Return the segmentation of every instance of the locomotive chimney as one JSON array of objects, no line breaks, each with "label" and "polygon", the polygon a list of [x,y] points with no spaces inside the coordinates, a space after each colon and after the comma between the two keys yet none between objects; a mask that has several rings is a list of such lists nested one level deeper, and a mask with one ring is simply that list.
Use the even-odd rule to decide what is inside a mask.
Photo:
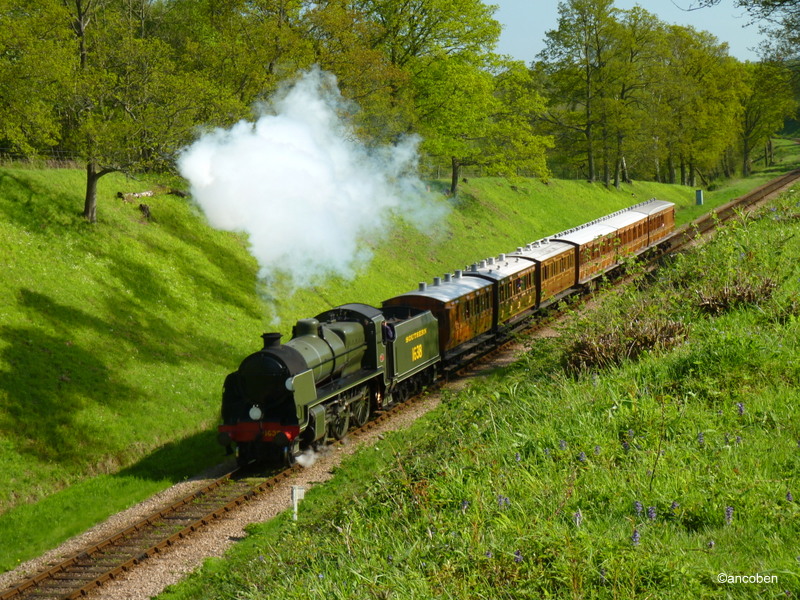
[{"label": "locomotive chimney", "polygon": [[264,342],[264,349],[279,346],[280,342],[281,334],[276,332],[270,333],[265,333],[261,336]]}]

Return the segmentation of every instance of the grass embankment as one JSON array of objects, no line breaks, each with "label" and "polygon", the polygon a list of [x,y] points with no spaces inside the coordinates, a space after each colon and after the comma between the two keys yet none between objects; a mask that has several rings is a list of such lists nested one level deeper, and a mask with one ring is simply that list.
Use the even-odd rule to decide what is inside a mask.
[{"label": "grass embankment", "polygon": [[[114,194],[154,188],[152,181],[137,182],[111,175],[100,180],[99,223],[90,226],[80,216],[84,179],[83,171],[1,168],[0,173],[0,232],[4,245],[0,257],[0,437],[0,571],[53,546],[119,510],[221,459],[214,437],[221,381],[243,356],[259,347],[259,336],[277,316],[286,335],[297,318],[310,316],[339,303],[358,301],[375,304],[432,277],[653,196],[675,201],[682,209],[693,210],[694,190],[641,182],[612,191],[583,182],[517,182],[513,187],[499,179],[470,179],[456,199],[439,198],[451,207],[449,219],[422,234],[399,222],[387,240],[373,241],[375,260],[353,281],[329,281],[317,288],[285,297],[280,289],[270,293],[280,300],[267,305],[255,295],[257,267],[241,236],[210,230],[185,199],[163,194],[146,199],[155,220],[145,221],[137,205],[117,199]],[[737,194],[722,189],[706,194],[706,207],[723,203]],[[761,179],[748,180],[754,188]]]},{"label": "grass embankment", "polygon": [[[350,458],[332,481],[307,493],[296,524],[288,515],[250,527],[250,536],[221,559],[210,559],[202,570],[160,597],[171,600],[218,598],[514,598],[782,598],[800,595],[800,478],[800,214],[800,190],[756,220],[727,227],[716,239],[665,267],[654,282],[607,294],[589,314],[569,320],[562,340],[535,340],[532,351],[515,365],[445,399],[444,404],[411,427]],[[674,332],[671,344],[651,333],[667,328]],[[746,576],[745,583],[728,582],[727,577]]]}]

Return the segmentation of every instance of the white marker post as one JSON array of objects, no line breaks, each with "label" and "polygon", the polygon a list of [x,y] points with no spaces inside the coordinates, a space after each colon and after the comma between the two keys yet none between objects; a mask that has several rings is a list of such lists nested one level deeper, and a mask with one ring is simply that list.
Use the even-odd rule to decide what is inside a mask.
[{"label": "white marker post", "polygon": [[296,521],[298,520],[298,505],[300,500],[304,499],[305,488],[301,486],[292,486],[292,491],[291,493],[293,509],[293,520]]}]

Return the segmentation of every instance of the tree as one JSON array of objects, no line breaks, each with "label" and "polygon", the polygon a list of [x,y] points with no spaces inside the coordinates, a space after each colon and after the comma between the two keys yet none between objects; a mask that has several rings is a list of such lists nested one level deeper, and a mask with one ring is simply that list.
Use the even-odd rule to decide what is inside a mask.
[{"label": "tree", "polygon": [[77,48],[74,58],[74,89],[64,108],[61,147],[72,155],[81,159],[86,165],[86,189],[83,215],[90,222],[96,222],[97,184],[100,178],[113,171],[132,172],[170,165],[178,147],[189,141],[197,122],[211,122],[214,116],[224,114],[231,104],[229,95],[211,82],[179,68],[172,58],[170,47],[159,39],[141,36],[146,30],[142,12],[132,11],[127,0],[62,0],[70,10],[69,17]]},{"label": "tree", "polygon": [[25,154],[33,154],[55,144],[58,138],[59,126],[58,104],[66,89],[71,75],[67,63],[69,35],[60,25],[64,22],[65,14],[59,2],[44,0],[0,0],[0,20],[4,25],[0,30],[0,145]]},{"label": "tree", "polygon": [[661,78],[655,83],[653,91],[660,100],[664,135],[663,148],[670,173],[669,181],[674,182],[674,168],[679,165],[681,173],[680,183],[695,187],[695,177],[718,162],[727,148],[735,141],[738,130],[739,97],[741,86],[736,60],[727,55],[727,44],[719,44],[715,37],[706,32],[699,32],[690,27],[669,26],[667,37],[668,53],[661,72]]},{"label": "tree", "polygon": [[[763,31],[773,38],[775,47],[780,48],[781,55],[797,57],[800,46],[800,2],[796,0],[735,0],[736,6],[746,9],[752,17],[764,23]],[[698,0],[698,5],[692,9],[698,9],[719,4],[721,0]]]},{"label": "tree", "polygon": [[781,63],[762,62],[741,64],[746,89],[742,99],[741,132],[742,158],[742,173],[745,177],[750,174],[753,151],[759,146],[768,144],[771,136],[782,127],[785,119],[796,114],[798,104],[794,97],[791,72]]},{"label": "tree", "polygon": [[613,7],[613,0],[570,0],[559,4],[558,28],[547,32],[546,48],[540,53],[550,80],[550,107],[548,118],[557,129],[580,134],[577,147],[585,162],[587,179],[592,182],[596,180],[597,140],[596,130],[608,117],[605,101],[611,94],[608,82],[614,77],[610,65],[613,55],[617,50],[617,40],[619,35],[618,10]]},{"label": "tree", "polygon": [[305,14],[307,37],[314,47],[314,62],[323,69],[336,74],[342,96],[355,102],[360,109],[353,117],[360,134],[366,139],[385,142],[408,132],[414,120],[414,109],[409,88],[411,76],[407,69],[391,63],[388,56],[375,41],[381,34],[382,28],[376,21],[361,13],[348,0],[331,0],[318,3]]}]

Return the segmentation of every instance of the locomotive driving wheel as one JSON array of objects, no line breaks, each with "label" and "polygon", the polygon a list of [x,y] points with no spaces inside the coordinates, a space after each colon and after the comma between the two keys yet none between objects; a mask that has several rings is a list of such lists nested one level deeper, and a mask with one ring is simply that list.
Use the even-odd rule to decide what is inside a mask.
[{"label": "locomotive driving wheel", "polygon": [[370,414],[370,404],[369,397],[363,397],[363,398],[354,402],[350,406],[350,411],[353,422],[356,427],[361,427],[368,421]]},{"label": "locomotive driving wheel", "polygon": [[329,432],[330,436],[337,440],[341,440],[345,437],[349,427],[350,414],[348,410],[344,410],[339,412],[330,423],[329,428]]}]

